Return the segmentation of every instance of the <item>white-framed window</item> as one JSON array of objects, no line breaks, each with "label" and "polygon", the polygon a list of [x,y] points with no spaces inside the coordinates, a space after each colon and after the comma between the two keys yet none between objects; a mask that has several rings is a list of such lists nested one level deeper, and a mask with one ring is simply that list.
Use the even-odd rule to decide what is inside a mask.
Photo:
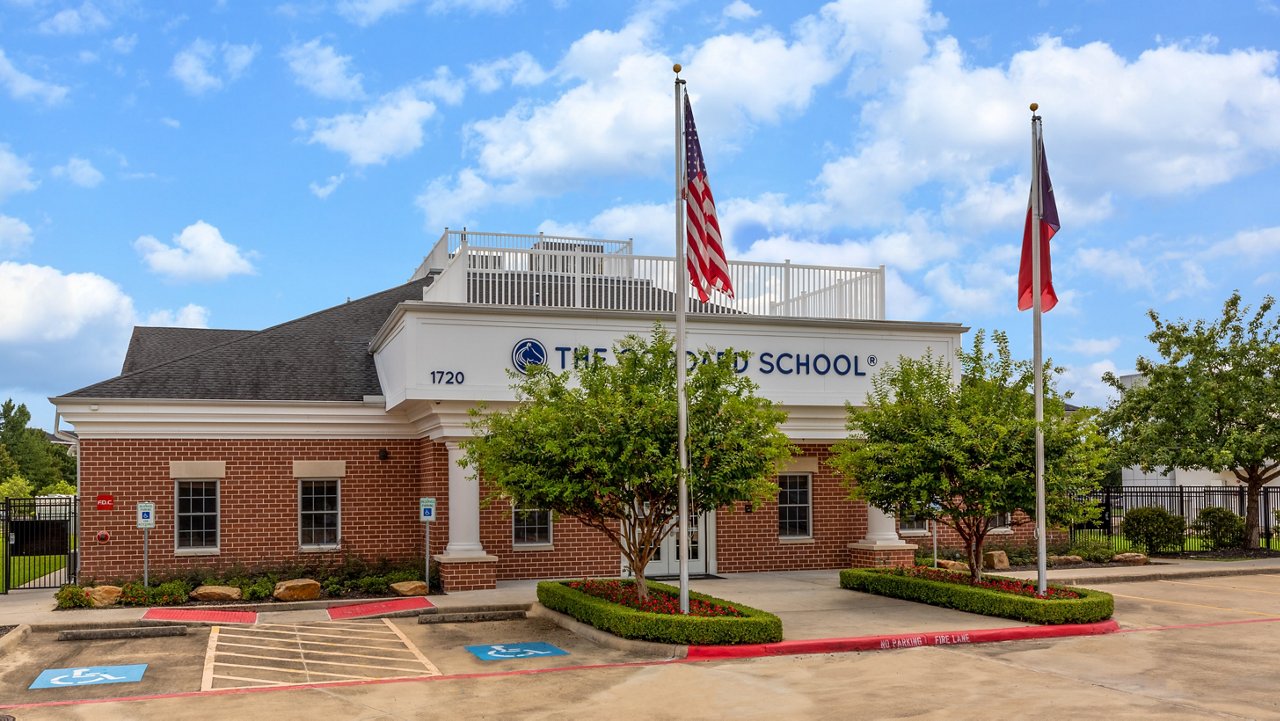
[{"label": "white-framed window", "polygon": [[812,481],[811,475],[807,473],[778,475],[779,490],[778,501],[779,526],[779,538],[808,538],[812,536],[812,495],[811,491]]},{"label": "white-framed window", "polygon": [[543,546],[552,544],[552,522],[550,510],[528,508],[513,508],[513,525],[512,540],[514,546]]},{"label": "white-framed window", "polygon": [[339,479],[305,479],[299,479],[299,544],[304,549],[338,548],[340,541],[341,516],[340,487]]},{"label": "white-framed window", "polygon": [[930,532],[929,519],[921,516],[911,516],[899,519],[899,530],[902,535],[926,535]]},{"label": "white-framed window", "polygon": [[177,551],[202,552],[218,552],[220,515],[219,510],[219,481],[208,479],[193,480],[182,479],[175,481],[175,531],[176,547]]},{"label": "white-framed window", "polygon": [[1008,533],[1012,533],[1012,513],[1006,512],[993,515],[991,530],[995,532]]}]

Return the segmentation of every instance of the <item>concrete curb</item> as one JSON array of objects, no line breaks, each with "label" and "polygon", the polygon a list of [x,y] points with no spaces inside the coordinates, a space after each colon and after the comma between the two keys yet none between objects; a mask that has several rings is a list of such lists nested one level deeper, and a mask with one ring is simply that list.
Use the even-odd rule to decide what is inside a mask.
[{"label": "concrete curb", "polygon": [[598,645],[617,650],[663,656],[674,659],[685,658],[691,647],[681,645],[650,642],[622,638],[579,621],[565,614],[551,610],[538,603],[534,603],[527,613],[529,617],[544,618],[574,634]]},{"label": "concrete curb", "polygon": [[706,660],[767,657],[771,656],[869,651],[935,646],[956,645],[1108,634],[1117,632],[1120,628],[1114,619],[1090,624],[1018,627],[855,637],[784,641],[776,643],[732,646],[690,646],[687,650],[687,660]]},{"label": "concrete curb", "polygon": [[19,644],[32,632],[32,626],[25,624],[21,624],[0,638],[0,655],[6,653],[10,648]]},{"label": "concrete curb", "polygon": [[1085,575],[1065,578],[1049,578],[1050,584],[1074,586],[1122,583],[1132,583],[1148,581],[1188,579],[1257,575],[1280,574],[1280,568],[1259,568],[1237,569],[1225,568],[1220,570],[1216,569],[1176,572],[1169,571],[1152,573],[1103,576],[1098,575],[1092,576]]}]

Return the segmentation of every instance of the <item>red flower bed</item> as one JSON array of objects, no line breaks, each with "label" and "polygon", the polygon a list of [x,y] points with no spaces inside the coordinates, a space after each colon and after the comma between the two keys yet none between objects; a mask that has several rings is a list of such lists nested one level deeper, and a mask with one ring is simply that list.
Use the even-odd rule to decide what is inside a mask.
[{"label": "red flower bed", "polygon": [[1023,596],[1042,599],[1058,600],[1082,598],[1079,593],[1065,588],[1049,587],[1044,595],[1037,593],[1036,584],[1020,580],[1004,579],[972,581],[968,576],[941,569],[935,569],[924,565],[900,569],[902,575],[929,580],[988,589]]},{"label": "red flower bed", "polygon": [[[635,582],[618,579],[585,579],[581,581],[571,581],[567,584],[570,588],[607,601],[641,611],[672,615],[681,615],[678,597],[650,587],[647,598],[642,601],[638,597]],[[725,606],[690,597],[688,615],[706,617],[746,617],[733,606]]]}]

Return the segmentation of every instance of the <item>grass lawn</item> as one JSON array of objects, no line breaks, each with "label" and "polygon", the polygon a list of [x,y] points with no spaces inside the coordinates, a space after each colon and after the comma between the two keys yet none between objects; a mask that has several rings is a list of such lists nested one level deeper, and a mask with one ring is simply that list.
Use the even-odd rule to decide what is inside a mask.
[{"label": "grass lawn", "polygon": [[21,557],[14,557],[9,559],[10,568],[9,589],[16,589],[31,581],[64,568],[68,557],[64,554],[52,555]]}]

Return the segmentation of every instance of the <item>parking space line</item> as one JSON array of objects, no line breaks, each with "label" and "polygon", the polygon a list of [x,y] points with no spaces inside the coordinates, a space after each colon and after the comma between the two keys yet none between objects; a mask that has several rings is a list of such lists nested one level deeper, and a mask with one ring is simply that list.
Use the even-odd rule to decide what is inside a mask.
[{"label": "parking space line", "polygon": [[1127,595],[1111,592],[1112,597],[1134,600],[1146,601],[1154,603],[1192,607],[1239,613],[1263,617],[1272,617],[1275,613],[1267,613],[1228,607],[1223,607],[1194,603]]},{"label": "parking space line", "polygon": [[[335,651],[323,651],[307,649],[306,652],[309,655],[329,655],[372,659],[379,660],[386,660],[387,656],[381,656]],[[225,647],[248,648],[262,650],[272,650],[287,651],[291,653],[297,652],[293,649],[286,649],[274,647],[266,647],[249,644],[241,644],[222,642],[219,647]],[[397,653],[405,653],[414,656],[408,649],[394,651]],[[399,660],[415,660],[412,658],[404,658]]]},{"label": "parking space line", "polygon": [[254,632],[259,632],[285,634],[292,636],[311,636],[324,638],[347,639],[355,639],[367,641],[386,643],[392,642],[392,639],[388,639],[354,636],[347,634],[330,634],[307,632],[278,630],[267,628],[254,628]]},{"label": "parking space line", "polygon": [[226,656],[233,656],[239,658],[247,658],[263,660],[283,660],[296,663],[302,663],[308,667],[312,664],[320,664],[341,666],[411,672],[417,673],[420,669],[407,669],[396,666],[375,665],[335,661],[327,661],[315,659],[308,659],[304,661],[300,659],[283,659],[276,657],[237,653],[222,654]]},{"label": "parking space line", "polygon": [[328,676],[340,679],[363,679],[380,678],[358,674],[342,674],[314,671],[307,669],[293,669],[245,664],[219,662],[219,665],[233,667],[283,673],[302,674],[309,678],[314,675],[319,676]]},{"label": "parking space line", "polygon": [[[224,675],[218,674],[213,678],[246,682],[257,684],[256,686],[248,687],[238,687],[241,688],[265,688],[297,685],[286,682],[272,682],[259,679],[250,678],[231,675]],[[218,689],[222,691],[227,689]]]},{"label": "parking space line", "polygon": [[213,679],[213,667],[218,641],[220,626],[211,627],[206,650],[206,655],[202,674],[201,691],[207,691],[212,689]]},{"label": "parking space line", "polygon": [[318,641],[311,641],[293,638],[264,638],[248,635],[225,632],[220,637],[245,639],[261,641],[271,641],[283,643],[291,643],[304,644],[308,646],[321,646],[343,648],[361,648],[379,651],[395,651],[402,650],[398,644],[390,647],[365,645],[345,643],[337,643]]},{"label": "parking space line", "polygon": [[404,644],[406,648],[410,650],[421,663],[430,670],[433,675],[440,675],[441,673],[436,666],[425,657],[417,647],[403,633],[390,619],[383,618],[382,621],[389,629],[397,635]]},{"label": "parking space line", "polygon": [[1176,581],[1164,579],[1160,582],[1175,584],[1211,588],[1220,590],[1226,588],[1254,593],[1280,596],[1280,592],[1257,589],[1246,586],[1228,585],[1220,585],[1182,581]]}]

